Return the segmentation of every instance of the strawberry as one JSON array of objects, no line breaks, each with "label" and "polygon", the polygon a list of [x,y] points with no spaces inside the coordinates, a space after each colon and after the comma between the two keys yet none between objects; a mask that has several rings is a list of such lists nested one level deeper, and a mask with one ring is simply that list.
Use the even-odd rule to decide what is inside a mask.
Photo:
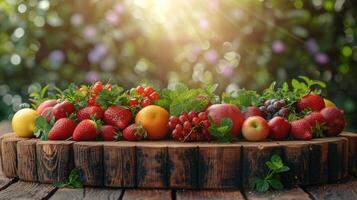
[{"label": "strawberry", "polygon": [[343,131],[346,125],[346,120],[345,120],[343,111],[335,107],[327,107],[329,108],[325,108],[320,111],[321,115],[323,116],[326,122],[326,127],[327,127],[324,133],[325,133],[326,136],[336,136]]},{"label": "strawberry", "polygon": [[68,118],[62,118],[57,121],[56,122],[49,132],[48,137],[49,140],[65,140],[71,137],[76,127],[76,122]]},{"label": "strawberry", "polygon": [[42,116],[47,120],[45,121],[50,122],[54,116],[53,113],[53,107],[48,107],[46,108],[42,111],[41,116]]},{"label": "strawberry", "polygon": [[124,107],[120,106],[110,106],[104,113],[104,121],[106,124],[114,126],[120,129],[124,129],[129,123],[131,119],[131,111],[128,109]]},{"label": "strawberry", "polygon": [[76,114],[78,121],[83,121],[85,119],[91,119],[93,117],[98,120],[103,118],[104,113],[103,109],[98,106],[90,106],[81,109],[76,112]]},{"label": "strawberry", "polygon": [[63,118],[65,118],[71,114],[75,111],[74,105],[68,101],[66,100],[58,104],[53,107],[53,114],[56,120]]},{"label": "strawberry", "polygon": [[313,127],[314,127],[318,124],[322,125],[322,124],[326,123],[325,119],[324,118],[320,112],[315,112],[317,111],[313,112],[303,118]]},{"label": "strawberry", "polygon": [[292,122],[291,123],[291,134],[294,139],[301,140],[308,140],[312,139],[312,129],[310,125],[307,121],[303,119],[298,119],[300,120],[296,120]]},{"label": "strawberry", "polygon": [[289,134],[290,128],[291,126],[289,122],[282,117],[278,116],[270,120],[268,123],[270,131],[269,133],[269,137],[275,140],[283,140]]},{"label": "strawberry", "polygon": [[324,135],[323,133],[326,128],[325,123],[326,125],[326,122],[324,118],[320,112],[317,112],[315,111],[304,117],[304,120],[308,122],[310,125],[312,129],[314,137],[324,137]]},{"label": "strawberry", "polygon": [[101,137],[104,141],[112,141],[117,139],[122,135],[118,132],[117,131],[114,126],[108,125],[103,125],[102,127],[101,125],[101,129],[100,133]]},{"label": "strawberry", "polygon": [[305,109],[310,109],[313,111],[319,111],[325,107],[325,103],[322,97],[316,94],[313,94],[311,93],[306,95],[299,100],[297,104],[297,108],[301,111]]},{"label": "strawberry", "polygon": [[78,124],[73,133],[73,140],[78,141],[92,141],[96,139],[98,135],[98,126],[96,122],[92,120],[88,119],[85,119]]},{"label": "strawberry", "polygon": [[258,107],[254,106],[249,106],[251,107],[247,107],[247,109],[243,114],[245,119],[249,118],[247,117],[255,116],[259,116],[263,117],[263,115]]},{"label": "strawberry", "polygon": [[123,136],[126,140],[130,141],[134,141],[141,140],[144,138],[146,138],[147,134],[146,130],[141,126],[143,125],[133,124],[129,125],[131,126],[126,127],[123,131]]}]

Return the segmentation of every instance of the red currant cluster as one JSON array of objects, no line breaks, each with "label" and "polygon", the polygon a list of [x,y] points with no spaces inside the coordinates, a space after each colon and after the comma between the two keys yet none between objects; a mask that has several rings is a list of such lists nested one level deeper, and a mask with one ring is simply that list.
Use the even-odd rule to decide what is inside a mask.
[{"label": "red currant cluster", "polygon": [[159,99],[160,97],[159,93],[154,90],[151,86],[144,87],[142,86],[137,86],[136,88],[130,91],[130,95],[129,106],[132,107],[136,107],[138,106],[145,107],[149,105],[154,101]]},{"label": "red currant cluster", "polygon": [[208,131],[209,126],[210,128],[210,123],[208,119],[207,114],[204,112],[197,113],[192,111],[187,114],[186,112],[182,112],[180,116],[178,117],[172,116],[170,117],[168,125],[170,129],[172,134],[172,138],[177,141],[183,141],[181,142],[192,141],[205,141],[205,140],[209,141],[210,139],[210,135]]},{"label": "red currant cluster", "polygon": [[102,85],[104,84],[100,81],[98,81],[93,84],[92,85],[89,90],[90,96],[87,103],[91,106],[99,105],[96,102],[96,100],[100,92],[104,88],[111,91],[112,85],[108,83],[104,86]]}]

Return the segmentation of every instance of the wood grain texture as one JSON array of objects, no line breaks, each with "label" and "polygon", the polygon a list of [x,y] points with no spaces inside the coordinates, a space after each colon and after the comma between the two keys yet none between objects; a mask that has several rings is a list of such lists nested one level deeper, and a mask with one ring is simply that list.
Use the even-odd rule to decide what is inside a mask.
[{"label": "wood grain texture", "polygon": [[116,189],[98,188],[86,187],[84,188],[73,189],[67,188],[61,188],[59,189],[51,196],[50,200],[64,200],[62,199],[71,200],[116,200],[120,199],[121,196],[123,191],[120,189]]},{"label": "wood grain texture", "polygon": [[311,199],[308,194],[298,187],[291,187],[293,188],[286,189],[279,191],[270,191],[263,193],[249,192],[245,193],[247,200],[267,200],[271,199],[288,200],[311,200]]},{"label": "wood grain texture", "polygon": [[136,179],[137,187],[142,188],[164,188],[168,186],[167,165],[167,147],[165,144],[155,143],[146,143],[136,147]]},{"label": "wood grain texture", "polygon": [[197,145],[193,144],[181,144],[175,143],[177,144],[172,144],[168,146],[168,172],[169,186],[173,188],[181,188],[183,189],[188,188],[192,189],[197,188],[198,172],[198,149]]},{"label": "wood grain texture", "polygon": [[218,200],[216,199],[223,200],[243,200],[245,199],[239,190],[188,190],[182,191],[184,190],[178,190],[176,193],[176,200]]},{"label": "wood grain texture", "polygon": [[0,152],[1,150],[0,155],[0,174],[1,176],[4,175],[3,172],[2,168],[3,169],[2,155],[1,151],[2,153],[2,146],[1,148],[2,144],[2,140],[7,137],[15,137],[15,133],[7,133],[0,136]]},{"label": "wood grain texture", "polygon": [[243,179],[243,187],[247,189],[248,189],[252,188],[253,184],[253,180],[252,182],[253,177],[262,177],[268,172],[268,168],[265,164],[266,161],[270,160],[271,156],[275,154],[281,156],[281,148],[280,144],[272,142],[268,143],[249,143],[244,145],[243,148],[243,160],[244,158],[242,173],[244,174]]},{"label": "wood grain texture", "polygon": [[341,176],[342,179],[347,177],[348,176],[349,168],[349,140],[346,138],[342,137],[341,140],[342,138],[342,157],[343,155],[342,164],[342,170],[341,174],[342,178]]},{"label": "wood grain texture", "polygon": [[10,185],[10,186],[1,191],[0,192],[0,199],[5,200],[23,199],[40,200],[45,198],[49,196],[53,190],[57,189],[53,186],[51,185],[36,183],[30,182],[24,182],[20,181]]},{"label": "wood grain texture", "polygon": [[17,144],[17,157],[18,161],[17,165],[18,171],[18,176],[20,180],[29,181],[37,181],[37,164],[36,155],[36,143],[39,141],[36,139],[29,139],[31,140],[27,140],[19,141]]},{"label": "wood grain texture", "polygon": [[285,186],[302,185],[309,185],[309,145],[307,142],[297,141],[278,142],[282,145],[282,158],[285,165],[289,166],[290,170],[282,174],[282,181]]},{"label": "wood grain texture", "polygon": [[2,157],[2,169],[5,176],[13,178],[18,177],[17,172],[17,143],[20,141],[25,140],[27,139],[15,137],[6,137],[2,139],[1,151]]},{"label": "wood grain texture", "polygon": [[104,185],[110,187],[134,187],[136,184],[136,160],[135,143],[131,142],[108,142],[103,144],[103,156],[104,178]]},{"label": "wood grain texture", "polygon": [[345,132],[341,134],[341,136],[347,138],[349,142],[348,147],[349,151],[348,156],[349,154],[349,173],[356,175],[357,175],[357,133]]},{"label": "wood grain texture", "polygon": [[305,190],[306,191],[316,200],[348,200],[357,199],[357,183],[356,179],[351,179],[341,183],[335,184],[322,184],[324,185],[306,187]]},{"label": "wood grain texture", "polygon": [[199,155],[198,159],[199,163],[198,179],[199,177],[198,184],[199,188],[203,188],[207,189],[214,188],[237,188],[240,186],[241,182],[240,183],[241,176],[240,172],[241,168],[241,145],[237,144],[199,144]]},{"label": "wood grain texture", "polygon": [[38,181],[42,183],[52,183],[58,181],[62,181],[69,176],[69,172],[74,168],[73,161],[73,151],[72,146],[74,142],[70,141],[39,141],[36,145],[37,165]]},{"label": "wood grain texture", "polygon": [[322,139],[317,139],[320,140],[328,141],[328,181],[330,182],[334,182],[341,179],[342,178],[343,164],[344,155],[343,154],[343,143],[341,139],[342,138],[326,138]]},{"label": "wood grain texture", "polygon": [[318,141],[314,140],[308,142],[309,144],[309,184],[316,184],[323,183],[327,182],[328,178],[328,143],[327,143],[323,141]]},{"label": "wood grain texture", "polygon": [[123,196],[122,200],[168,200],[172,199],[172,191],[170,190],[157,190],[151,189],[153,190],[145,189],[126,189]]},{"label": "wood grain texture", "polygon": [[78,142],[73,144],[74,162],[75,168],[81,170],[82,174],[83,185],[98,186],[102,186],[103,184],[104,169],[103,168],[103,145],[99,142]]}]

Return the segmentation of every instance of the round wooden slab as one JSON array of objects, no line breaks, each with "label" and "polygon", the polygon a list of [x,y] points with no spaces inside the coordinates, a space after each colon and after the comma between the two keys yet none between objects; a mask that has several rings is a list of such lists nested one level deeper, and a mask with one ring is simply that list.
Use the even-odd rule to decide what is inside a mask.
[{"label": "round wooden slab", "polygon": [[9,177],[17,177],[21,180],[45,183],[52,183],[56,181],[61,181],[67,178],[72,168],[79,168],[82,172],[83,184],[90,186],[154,188],[207,189],[237,188],[241,187],[251,188],[253,176],[262,177],[267,171],[265,164],[273,154],[280,155],[284,162],[291,170],[282,174],[282,180],[286,186],[295,185],[307,185],[334,182],[347,176],[349,172],[353,173],[357,171],[356,153],[357,141],[357,134],[351,133],[344,133],[339,137],[316,139],[309,141],[283,141],[261,142],[238,142],[230,144],[204,143],[182,143],[171,141],[164,141],[152,142],[148,141],[134,142],[121,141],[115,142],[85,142],[63,141],[40,141],[36,139],[19,138],[12,134],[5,134],[0,138],[2,169],[4,174]]}]

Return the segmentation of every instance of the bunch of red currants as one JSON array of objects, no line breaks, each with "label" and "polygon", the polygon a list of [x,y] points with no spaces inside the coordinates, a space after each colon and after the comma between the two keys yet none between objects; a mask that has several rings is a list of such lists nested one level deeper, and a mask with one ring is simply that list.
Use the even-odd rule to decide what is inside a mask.
[{"label": "bunch of red currants", "polygon": [[184,141],[182,142],[191,141],[209,141],[211,138],[208,129],[210,126],[210,122],[205,112],[201,112],[197,114],[197,113],[192,111],[187,114],[186,112],[182,112],[180,116],[179,117],[173,116],[170,117],[168,125],[170,129],[172,134],[172,138],[177,141]]},{"label": "bunch of red currants", "polygon": [[147,87],[141,86],[137,86],[136,88],[130,91],[130,95],[129,104],[130,107],[139,107],[137,106],[145,107],[152,104],[153,101],[160,99],[160,96],[158,92],[154,90],[151,86],[145,86]]}]

